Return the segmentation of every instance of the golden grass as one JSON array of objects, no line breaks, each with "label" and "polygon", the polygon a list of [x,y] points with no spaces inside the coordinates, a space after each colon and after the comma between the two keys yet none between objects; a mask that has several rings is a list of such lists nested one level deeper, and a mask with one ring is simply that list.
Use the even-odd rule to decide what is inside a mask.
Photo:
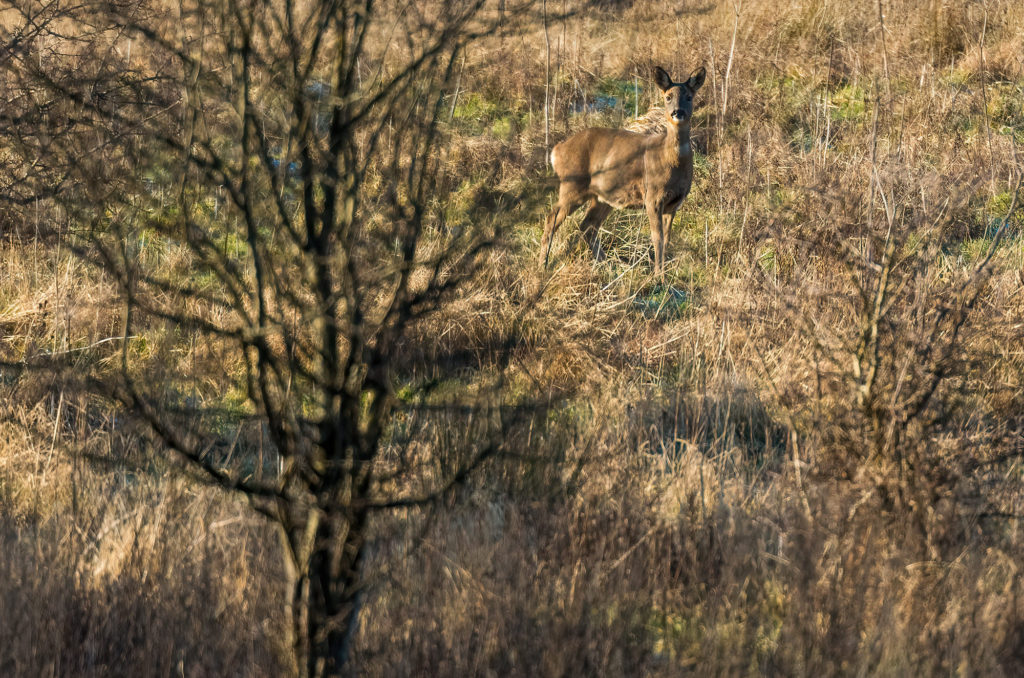
[{"label": "golden grass", "polygon": [[[458,298],[414,328],[394,376],[398,387],[440,381],[425,397],[441,404],[495,403],[488,413],[525,412],[507,425],[508,453],[486,466],[442,508],[382,517],[355,658],[365,675],[1016,675],[1023,669],[1020,435],[1024,428],[1024,218],[1014,214],[948,359],[949,376],[891,449],[873,425],[898,420],[900,403],[953,333],[940,325],[930,347],[919,338],[985,256],[1024,163],[1024,10],[1015,2],[886,2],[883,32],[876,5],[813,0],[669,9],[664,2],[604,3],[553,24],[554,141],[588,124],[625,124],[633,111],[571,112],[610,81],[646,83],[652,64],[681,74],[703,63],[710,69],[696,118],[697,178],[669,239],[669,293],[651,278],[643,216],[615,215],[601,232],[610,259],[595,265],[569,222],[557,237],[552,271],[535,266],[542,219],[553,196],[543,149],[544,53],[540,25],[470,50],[459,96],[477,95],[495,110],[454,116],[444,169],[466,203],[453,210],[465,226],[496,212],[509,225],[484,274]],[[104,404],[73,396],[69,385],[32,371],[3,376],[0,462],[1,609],[12,622],[0,632],[0,671],[6,675],[280,675],[285,621],[274,535],[240,503],[193,482]],[[0,241],[0,352],[7,361],[82,347],[79,368],[103,370],[118,354],[119,313],[112,285],[23,226]],[[227,396],[240,367],[222,347],[178,341],[173,328],[151,327],[134,355],[139,369],[169,369],[194,380],[210,403]],[[887,231],[898,243],[892,304],[882,322],[878,396],[872,407],[860,407],[854,365],[863,316],[858,294],[876,284]],[[490,425],[465,419],[454,408],[425,425],[415,451],[428,467]],[[882,197],[896,208],[889,231]]]}]

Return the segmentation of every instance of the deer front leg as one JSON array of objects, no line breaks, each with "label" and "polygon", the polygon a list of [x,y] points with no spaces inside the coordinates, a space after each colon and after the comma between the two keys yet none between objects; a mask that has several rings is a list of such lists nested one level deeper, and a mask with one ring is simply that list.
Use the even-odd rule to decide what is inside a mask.
[{"label": "deer front leg", "polygon": [[660,206],[653,204],[648,204],[647,207],[652,243],[654,250],[654,274],[660,278],[663,278],[663,271],[664,249],[665,241],[663,233],[663,227],[662,212]]},{"label": "deer front leg", "polygon": [[671,212],[662,216],[662,228],[661,235],[662,241],[661,248],[663,259],[662,264],[664,264],[664,256],[666,256],[671,228],[675,216],[676,210],[672,210]]}]

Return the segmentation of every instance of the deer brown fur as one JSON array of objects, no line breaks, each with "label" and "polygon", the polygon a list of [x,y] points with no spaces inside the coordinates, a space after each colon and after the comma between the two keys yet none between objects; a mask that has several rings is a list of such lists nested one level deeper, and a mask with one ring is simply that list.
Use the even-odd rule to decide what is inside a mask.
[{"label": "deer brown fur", "polygon": [[689,192],[693,175],[693,158],[690,137],[693,97],[705,80],[705,69],[701,66],[686,82],[674,83],[664,69],[655,67],[655,82],[664,95],[667,130],[654,134],[643,134],[620,129],[592,128],[584,130],[556,145],[551,153],[551,163],[560,181],[558,201],[547,219],[541,245],[543,264],[547,267],[552,237],[564,220],[582,204],[590,203],[580,227],[597,260],[603,257],[598,237],[599,227],[613,208],[646,207],[654,250],[655,275],[663,276],[665,251],[671,224],[676,211]]}]

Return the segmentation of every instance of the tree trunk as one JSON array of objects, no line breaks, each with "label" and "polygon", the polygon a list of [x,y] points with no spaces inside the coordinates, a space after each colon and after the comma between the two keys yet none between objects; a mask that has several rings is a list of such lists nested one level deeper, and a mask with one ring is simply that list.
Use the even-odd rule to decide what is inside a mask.
[{"label": "tree trunk", "polygon": [[290,585],[290,611],[294,668],[299,678],[329,678],[345,675],[357,631],[362,600],[361,572],[366,550],[364,535],[366,515],[361,513],[349,521],[339,516],[322,519],[319,523],[313,549],[305,568],[297,569]]}]

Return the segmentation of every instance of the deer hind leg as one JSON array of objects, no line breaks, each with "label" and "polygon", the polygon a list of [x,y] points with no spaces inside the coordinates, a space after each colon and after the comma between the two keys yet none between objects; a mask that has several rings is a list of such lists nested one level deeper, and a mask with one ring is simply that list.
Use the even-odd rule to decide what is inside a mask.
[{"label": "deer hind leg", "polygon": [[572,184],[563,183],[560,185],[558,202],[547,218],[541,244],[541,262],[546,269],[548,264],[552,239],[555,233],[567,217],[579,207],[583,200],[580,192],[577,187]]},{"label": "deer hind leg", "polygon": [[591,203],[580,226],[583,235],[591,249],[596,261],[601,261],[604,257],[598,234],[601,225],[613,209],[611,205],[601,202],[595,198]]}]

